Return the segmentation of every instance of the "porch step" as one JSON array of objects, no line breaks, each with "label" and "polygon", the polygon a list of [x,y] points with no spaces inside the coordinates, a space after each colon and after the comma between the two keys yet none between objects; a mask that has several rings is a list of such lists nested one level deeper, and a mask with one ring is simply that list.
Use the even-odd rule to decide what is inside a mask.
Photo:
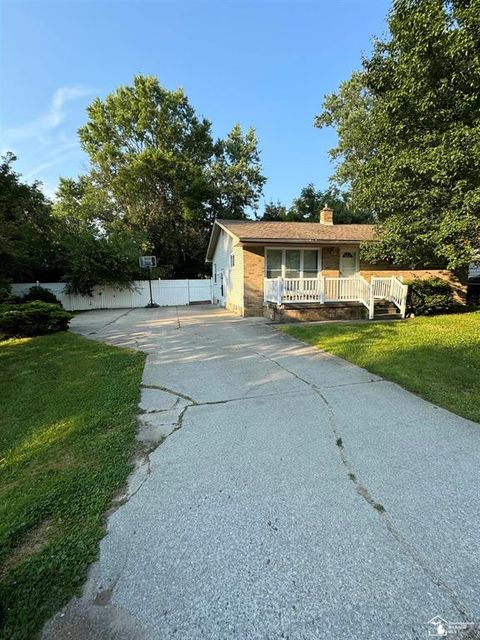
[{"label": "porch step", "polygon": [[402,319],[400,312],[396,313],[374,313],[373,321],[374,320],[398,320]]},{"label": "porch step", "polygon": [[401,315],[399,309],[391,302],[382,300],[382,301],[376,303],[374,309],[374,319],[379,320],[390,320],[401,319]]}]

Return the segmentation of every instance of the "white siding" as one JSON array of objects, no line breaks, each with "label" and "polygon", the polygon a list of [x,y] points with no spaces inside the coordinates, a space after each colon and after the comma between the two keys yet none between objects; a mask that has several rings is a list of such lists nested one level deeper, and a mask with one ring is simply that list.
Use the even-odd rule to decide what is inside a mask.
[{"label": "white siding", "polygon": [[[221,230],[218,239],[212,261],[212,269],[213,297],[214,301],[237,313],[243,313],[243,276],[244,272],[243,263],[243,251],[242,247],[235,243],[233,238],[223,230]],[[230,255],[234,254],[235,264],[232,268]],[[222,299],[221,291],[222,273],[224,286]]]}]

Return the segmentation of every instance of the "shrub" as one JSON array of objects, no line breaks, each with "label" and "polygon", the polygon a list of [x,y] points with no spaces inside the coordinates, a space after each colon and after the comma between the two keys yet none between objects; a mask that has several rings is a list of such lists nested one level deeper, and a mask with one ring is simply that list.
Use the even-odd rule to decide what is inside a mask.
[{"label": "shrub", "polygon": [[0,334],[7,338],[14,337],[27,337],[67,330],[72,314],[62,309],[56,304],[51,304],[40,301],[33,301],[18,305],[4,304],[0,305]]},{"label": "shrub", "polygon": [[9,284],[7,282],[0,278],[0,303],[1,303],[8,300],[11,296],[11,288]]},{"label": "shrub", "polygon": [[467,294],[467,304],[471,305],[474,307],[480,307],[480,278],[476,278],[468,283]]},{"label": "shrub", "polygon": [[36,301],[41,301],[52,304],[56,304],[62,306],[60,302],[53,293],[49,290],[40,286],[32,286],[29,290],[29,292],[22,297],[22,302]]},{"label": "shrub", "polygon": [[409,287],[408,293],[407,306],[408,311],[420,315],[427,315],[435,312],[446,311],[453,307],[454,303],[453,291],[451,285],[446,281],[437,277],[431,277],[426,279],[415,279],[407,283]]}]

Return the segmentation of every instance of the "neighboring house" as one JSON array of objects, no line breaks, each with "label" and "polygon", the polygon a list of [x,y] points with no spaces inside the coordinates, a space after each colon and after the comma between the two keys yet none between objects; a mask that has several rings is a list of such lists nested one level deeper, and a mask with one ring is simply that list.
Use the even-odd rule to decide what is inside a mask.
[{"label": "neighboring house", "polygon": [[333,211],[326,207],[320,212],[319,223],[258,221],[244,220],[215,220],[207,253],[207,262],[212,262],[213,296],[216,303],[243,316],[265,316],[275,319],[297,319],[310,320],[334,318],[349,318],[374,317],[375,305],[385,300],[392,304],[400,314],[405,315],[406,287],[403,283],[414,277],[440,276],[451,281],[462,295],[462,287],[449,271],[431,268],[416,270],[403,269],[386,264],[366,264],[360,258],[360,243],[374,241],[374,226],[366,224],[334,224]]}]

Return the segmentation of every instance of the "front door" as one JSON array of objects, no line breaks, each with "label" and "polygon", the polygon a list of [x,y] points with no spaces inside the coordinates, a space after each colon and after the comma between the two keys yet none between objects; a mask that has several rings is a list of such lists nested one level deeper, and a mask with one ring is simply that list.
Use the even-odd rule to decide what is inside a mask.
[{"label": "front door", "polygon": [[345,248],[340,250],[340,277],[350,277],[355,276],[358,271],[358,249],[350,248]]}]

